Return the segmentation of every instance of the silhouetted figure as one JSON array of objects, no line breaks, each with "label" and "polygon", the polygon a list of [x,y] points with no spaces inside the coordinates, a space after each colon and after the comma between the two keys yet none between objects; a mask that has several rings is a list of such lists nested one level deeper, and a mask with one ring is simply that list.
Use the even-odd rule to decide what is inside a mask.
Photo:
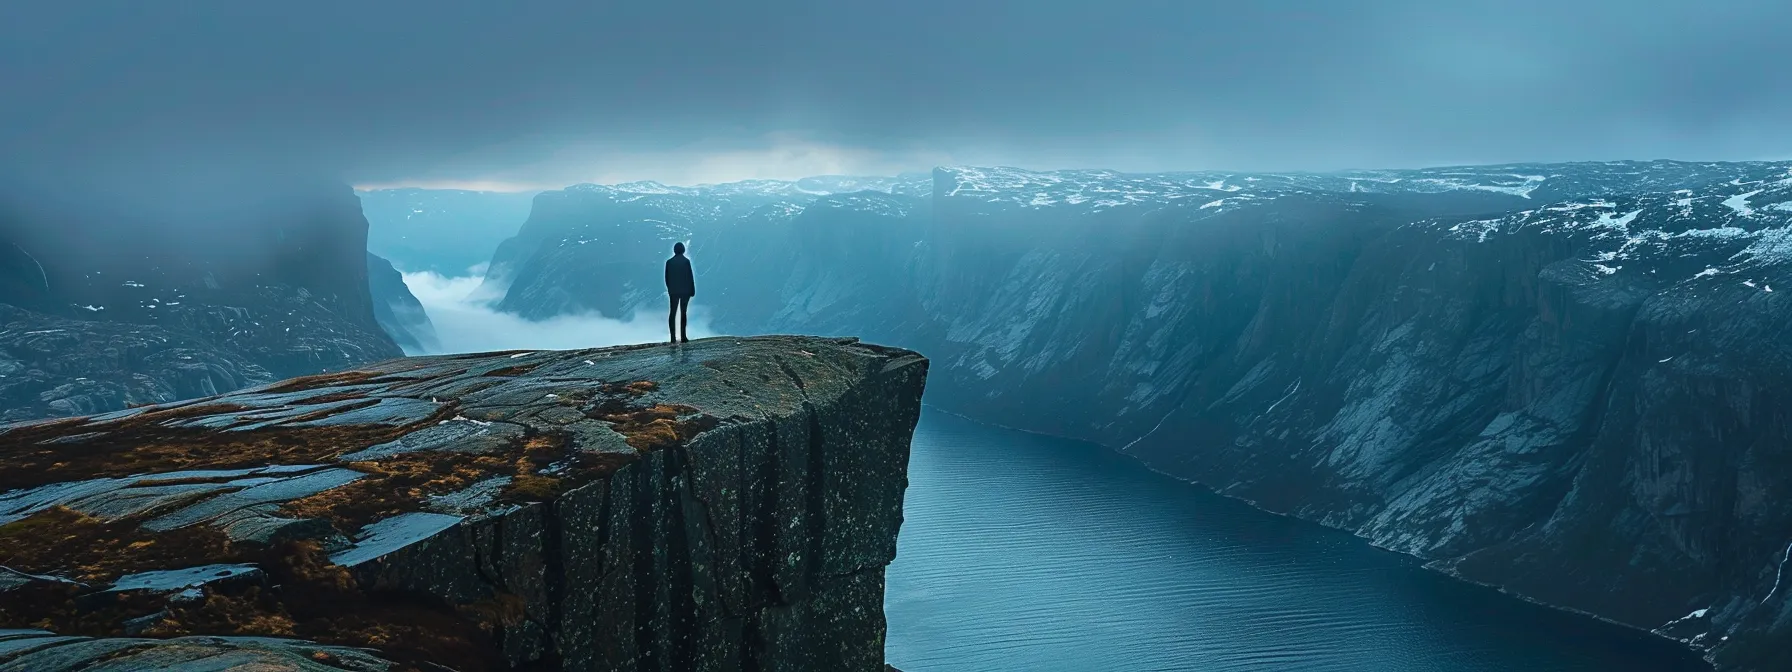
[{"label": "silhouetted figure", "polygon": [[672,343],[688,342],[688,303],[695,293],[694,280],[690,260],[684,255],[686,246],[680,241],[673,246],[674,256],[667,260],[665,267],[665,280],[670,301],[670,313],[668,317],[668,324]]}]

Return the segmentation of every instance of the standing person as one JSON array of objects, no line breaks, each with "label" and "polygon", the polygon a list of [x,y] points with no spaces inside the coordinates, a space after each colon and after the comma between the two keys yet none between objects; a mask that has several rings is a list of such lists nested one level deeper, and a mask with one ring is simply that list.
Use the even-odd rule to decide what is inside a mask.
[{"label": "standing person", "polygon": [[674,254],[665,264],[665,280],[668,294],[670,298],[670,313],[668,317],[668,326],[671,333],[671,343],[688,342],[688,303],[695,293],[694,280],[690,261],[685,255],[685,245],[681,242],[676,242],[673,247]]}]

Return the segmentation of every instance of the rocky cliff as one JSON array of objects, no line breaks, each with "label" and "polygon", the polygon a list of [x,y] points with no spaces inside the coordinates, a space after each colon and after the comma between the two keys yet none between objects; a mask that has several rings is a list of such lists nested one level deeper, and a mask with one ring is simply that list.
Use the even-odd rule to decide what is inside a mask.
[{"label": "rocky cliff", "polygon": [[97,182],[0,185],[0,304],[7,306],[0,338],[0,396],[6,419],[94,413],[224,391],[277,378],[336,370],[401,354],[377,321],[369,289],[366,222],[349,187],[289,176],[248,175],[197,184],[139,173]]},{"label": "rocky cliff", "polygon": [[[1792,535],[1787,426],[1778,410],[1792,371],[1781,337],[1792,313],[1775,290],[1789,286],[1786,239],[1792,228],[1792,163],[1611,162],[1288,175],[1209,173],[1133,175],[1101,171],[939,170],[922,197],[903,190],[823,195],[787,206],[776,220],[741,221],[697,239],[700,297],[719,330],[854,334],[927,351],[937,364],[931,402],[987,421],[1101,442],[1171,473],[1275,510],[1355,531],[1378,544],[1430,559],[1443,571],[1689,641],[1732,670],[1792,667],[1792,606],[1780,581]],[[552,308],[515,293],[512,310],[552,314]],[[536,277],[580,275],[544,258]]]},{"label": "rocky cliff", "polygon": [[929,364],[919,354],[841,339],[764,337],[708,339],[683,345],[410,358],[344,372],[294,379],[215,397],[94,416],[0,426],[0,625],[1,669],[62,670],[135,669],[171,661],[237,662],[306,670],[883,670],[883,568],[894,558],[909,448]]},{"label": "rocky cliff", "polygon": [[402,275],[389,261],[370,252],[366,255],[369,286],[375,320],[385,333],[402,349],[409,353],[439,352],[439,344],[434,327],[423,305],[410,291]]}]

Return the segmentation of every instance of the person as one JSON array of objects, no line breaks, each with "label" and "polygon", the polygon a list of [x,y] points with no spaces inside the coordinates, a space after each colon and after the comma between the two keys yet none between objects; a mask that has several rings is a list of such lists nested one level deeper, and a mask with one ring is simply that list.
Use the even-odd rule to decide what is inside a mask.
[{"label": "person", "polygon": [[676,242],[673,247],[674,255],[665,263],[665,280],[670,303],[670,313],[668,317],[668,327],[671,334],[671,343],[688,342],[688,303],[695,293],[694,280],[690,261],[685,255],[685,245],[681,242]]}]

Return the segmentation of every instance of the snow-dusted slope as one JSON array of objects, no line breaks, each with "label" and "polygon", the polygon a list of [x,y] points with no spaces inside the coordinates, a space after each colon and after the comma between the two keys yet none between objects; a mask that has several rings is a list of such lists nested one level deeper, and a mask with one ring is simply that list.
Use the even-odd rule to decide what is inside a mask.
[{"label": "snow-dusted slope", "polygon": [[808,199],[822,196],[863,191],[872,191],[910,195],[922,195],[932,188],[926,174],[906,174],[894,177],[848,176],[817,176],[791,180],[756,179],[728,183],[681,186],[666,185],[652,181],[639,181],[609,185],[587,184],[575,185],[568,190],[615,193],[625,198],[629,195],[668,195],[697,196],[726,199],[737,198]]},{"label": "snow-dusted slope", "polygon": [[0,224],[0,304],[11,307],[0,312],[0,420],[96,413],[220,392],[278,377],[312,374],[399,356],[401,351],[377,321],[368,281],[367,224],[349,186],[282,176],[245,175],[223,194],[210,185],[162,185],[154,181],[95,182],[62,192],[36,189],[0,194],[0,209],[10,213]]},{"label": "snow-dusted slope", "polygon": [[[1494,166],[1308,174],[1045,172],[998,168],[939,168],[927,189],[801,197],[787,187],[738,185],[655,194],[606,187],[602,205],[544,212],[587,227],[541,247],[530,292],[573,287],[572,296],[657,295],[658,253],[632,271],[606,255],[556,256],[551,250],[637,236],[665,242],[648,218],[675,213],[698,254],[699,301],[723,330],[858,335],[918,349],[933,359],[931,402],[1002,424],[1094,440],[1256,504],[1355,531],[1382,545],[1433,560],[1443,570],[1714,647],[1713,657],[1737,670],[1792,665],[1792,591],[1774,590],[1792,527],[1792,447],[1792,303],[1792,163],[1702,163],[1650,161]],[[512,291],[519,313],[551,315],[558,304]],[[617,214],[615,202],[651,203],[656,214]]]},{"label": "snow-dusted slope", "polygon": [[1419,194],[1480,193],[1504,195],[1543,203],[1608,194],[1630,194],[1702,188],[1718,183],[1754,179],[1777,169],[1773,163],[1696,163],[1665,161],[1447,167],[1406,170],[1343,171],[1327,173],[1242,173],[1228,172],[1128,173],[1106,170],[1033,171],[1015,168],[952,167],[935,171],[936,194],[1034,208],[1077,206],[1095,209],[1134,205],[1155,206],[1192,198],[1209,207],[1273,199],[1290,195],[1341,194]]}]

